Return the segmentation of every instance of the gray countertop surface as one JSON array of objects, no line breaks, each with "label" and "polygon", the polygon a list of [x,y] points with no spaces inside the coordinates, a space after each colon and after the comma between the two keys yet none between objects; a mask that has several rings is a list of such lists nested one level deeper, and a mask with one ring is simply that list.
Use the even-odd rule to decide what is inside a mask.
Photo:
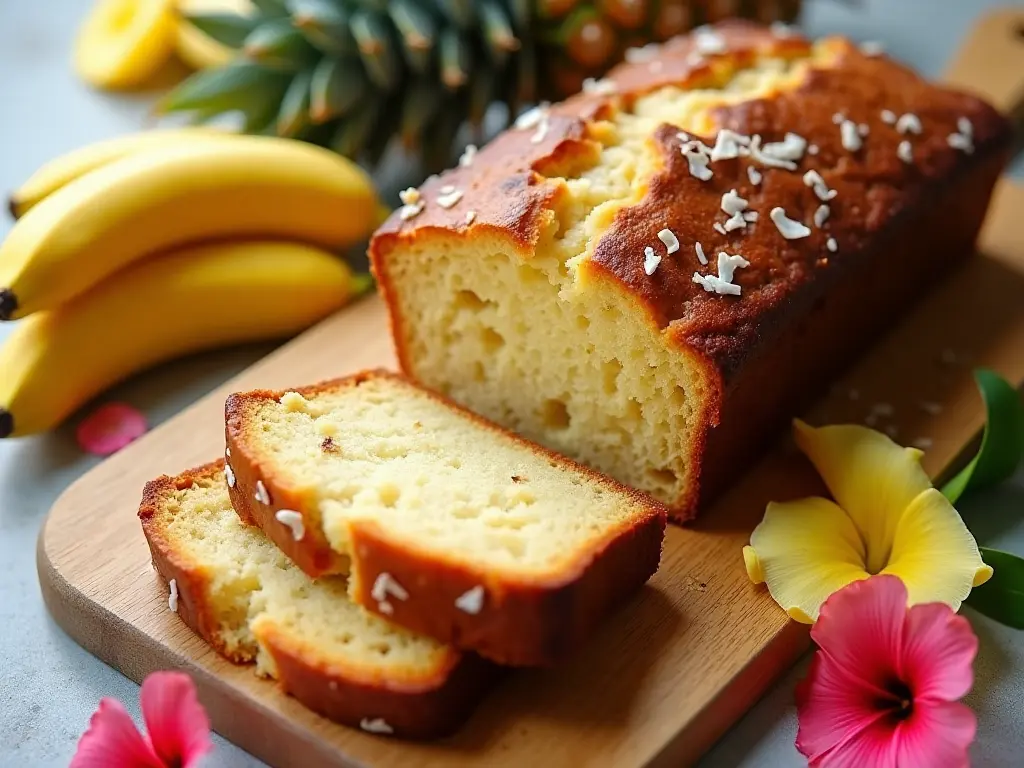
[{"label": "gray countertop surface", "polygon": [[[118,697],[138,719],[138,686],[78,647],[47,615],[40,594],[35,571],[35,540],[49,506],[70,483],[98,462],[80,452],[73,437],[75,420],[51,434],[0,444],[0,701],[7,702],[0,724],[0,767],[38,768],[66,765],[101,696]],[[138,129],[145,124],[149,98],[113,96],[91,92],[74,79],[69,63],[70,42],[88,4],[83,0],[0,0],[0,191],[12,189],[44,161],[87,142]],[[989,9],[1015,3],[962,0],[867,0],[858,10],[823,0],[813,1],[803,22],[812,35],[834,32],[883,42],[889,51],[929,76],[938,76],[973,21]],[[975,765],[995,768],[1024,765],[1024,635],[967,611],[981,642],[974,689],[967,700],[979,716],[978,738],[972,752]],[[796,729],[792,689],[806,671],[806,660],[788,673],[705,757],[702,766],[788,767],[804,764],[793,745]],[[136,377],[102,398],[125,400],[143,409],[154,424],[163,421],[270,351],[270,345],[255,346],[193,357]],[[967,500],[963,513],[983,544],[1024,554],[1024,475],[1000,488]],[[204,763],[211,768],[257,766],[261,763],[217,736],[215,753]],[[0,220],[0,237],[7,233],[11,221]],[[1011,171],[1021,179],[1021,161]],[[10,330],[0,325],[0,339]]]}]

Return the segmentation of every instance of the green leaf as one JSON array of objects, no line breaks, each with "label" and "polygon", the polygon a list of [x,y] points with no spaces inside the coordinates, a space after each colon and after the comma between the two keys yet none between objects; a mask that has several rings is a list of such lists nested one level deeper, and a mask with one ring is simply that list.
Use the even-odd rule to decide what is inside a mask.
[{"label": "green leaf", "polygon": [[291,79],[288,74],[246,61],[234,61],[222,67],[201,71],[189,77],[164,97],[158,106],[160,112],[200,111],[210,113],[238,110],[248,113],[262,110],[267,105],[273,105],[275,112]]},{"label": "green leaf", "polygon": [[424,7],[421,0],[392,0],[388,5],[388,13],[401,38],[403,54],[408,65],[417,75],[426,75],[430,73],[430,66],[433,60],[433,51],[437,42],[438,29],[434,17],[428,9]]},{"label": "green leaf", "polygon": [[402,58],[392,34],[392,28],[389,22],[381,15],[371,12],[359,11],[352,15],[350,28],[356,41],[360,56],[370,79],[378,88],[388,91],[395,89],[401,83],[402,71]]},{"label": "green leaf", "polygon": [[295,137],[305,128],[309,125],[310,87],[312,72],[307,70],[296,75],[289,86],[282,100],[276,123],[277,135],[284,137]]},{"label": "green leaf", "polygon": [[256,7],[261,14],[268,17],[283,17],[288,15],[288,12],[285,0],[251,0],[252,5]]},{"label": "green leaf", "polygon": [[347,115],[364,97],[369,91],[370,85],[359,62],[325,57],[318,64],[313,72],[311,86],[310,116],[313,123],[322,124],[339,117]]},{"label": "green leaf", "polygon": [[301,31],[295,28],[289,18],[271,20],[259,25],[245,40],[243,49],[246,56],[262,65],[286,70],[295,71],[305,68],[317,60],[320,54],[308,41]]},{"label": "green leaf", "polygon": [[941,491],[953,504],[965,493],[993,486],[1009,478],[1019,466],[1024,450],[1024,406],[1016,389],[1008,382],[997,374],[987,369],[976,369],[975,378],[986,407],[986,424],[981,446],[978,453],[967,466],[945,484]]},{"label": "green leaf", "polygon": [[994,569],[993,577],[984,584],[973,589],[965,602],[975,610],[1005,625],[1018,629],[1024,629],[1024,558],[1010,553],[982,547],[981,552],[983,560]]},{"label": "green leaf", "polygon": [[255,28],[258,21],[253,17],[227,13],[200,13],[186,15],[185,19],[193,26],[208,37],[232,49],[237,49],[242,46],[246,38]]},{"label": "green leaf", "polygon": [[302,32],[312,45],[324,52],[330,54],[350,55],[357,52],[356,44],[349,27],[351,12],[338,0],[288,0],[294,26]]}]

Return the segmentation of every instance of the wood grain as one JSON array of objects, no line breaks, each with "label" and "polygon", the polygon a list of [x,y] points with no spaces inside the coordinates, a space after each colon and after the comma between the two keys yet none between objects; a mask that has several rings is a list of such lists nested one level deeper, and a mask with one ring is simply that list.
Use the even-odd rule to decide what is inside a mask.
[{"label": "wood grain", "polygon": [[[382,305],[373,297],[325,321],[75,482],[55,504],[40,535],[37,562],[44,600],[59,624],[85,648],[138,682],[156,669],[177,668],[192,674],[217,731],[272,765],[308,768],[343,765],[388,766],[677,766],[694,762],[808,645],[806,629],[787,620],[764,591],[748,582],[739,552],[769,501],[818,491],[817,479],[787,440],[753,469],[691,529],[670,529],[662,568],[642,594],[616,616],[581,654],[557,670],[516,672],[491,695],[459,735],[440,744],[400,744],[330,724],[242,668],[216,657],[167,607],[167,594],[153,572],[136,516],[143,482],[161,473],[173,474],[219,455],[223,447],[222,404],[228,392],[255,387],[286,387],[393,362]],[[863,421],[875,403],[891,403],[896,416],[878,426],[896,428],[900,440],[932,440],[924,464],[933,475],[949,471],[979,431],[984,413],[970,374],[971,366],[988,365],[1019,385],[1024,373],[1024,190],[1003,184],[994,202],[979,256],[923,301],[807,415],[810,422]],[[939,403],[942,413],[932,416],[920,403]]]}]

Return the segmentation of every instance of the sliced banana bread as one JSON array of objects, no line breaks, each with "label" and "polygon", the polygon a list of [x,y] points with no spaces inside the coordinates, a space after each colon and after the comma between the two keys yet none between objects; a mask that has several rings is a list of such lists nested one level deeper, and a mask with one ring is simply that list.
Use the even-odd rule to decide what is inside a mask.
[{"label": "sliced banana bread", "polygon": [[233,506],[243,520],[257,525],[310,576],[351,571],[350,594],[356,602],[406,627],[510,665],[549,665],[578,646],[613,607],[641,587],[658,567],[668,511],[654,500],[516,436],[393,374],[372,372],[289,392],[260,391],[230,396],[226,406],[228,478]]},{"label": "sliced banana bread", "polygon": [[220,653],[236,663],[256,662],[256,674],[276,678],[284,689],[308,707],[337,722],[372,732],[411,738],[432,738],[447,735],[460,726],[493,680],[496,669],[483,660],[408,631],[364,611],[349,599],[344,578],[335,576],[313,582],[256,529],[243,525],[232,509],[226,489],[224,462],[217,462],[171,477],[162,477],[147,484],[139,514],[156,570],[169,582],[170,608]]}]

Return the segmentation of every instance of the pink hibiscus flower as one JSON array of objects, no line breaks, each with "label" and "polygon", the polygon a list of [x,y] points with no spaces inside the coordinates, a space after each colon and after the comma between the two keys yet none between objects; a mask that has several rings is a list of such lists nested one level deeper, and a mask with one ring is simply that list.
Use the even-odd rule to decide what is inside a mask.
[{"label": "pink hibiscus flower", "polygon": [[899,577],[880,575],[846,586],[827,599],[810,634],[820,649],[814,656],[808,677],[797,687],[799,727],[796,746],[813,767],[832,768],[959,768],[969,765],[967,750],[976,733],[976,719],[968,707],[958,702],[973,684],[972,663],[979,644],[967,620],[942,603],[919,604],[907,609],[908,593]]},{"label": "pink hibiscus flower", "polygon": [[102,699],[88,729],[79,741],[78,748],[68,768],[196,768],[202,756],[211,750],[210,725],[205,711],[198,701],[194,685],[187,675],[174,672],[157,672],[148,676],[142,686],[140,698],[142,712],[148,731],[148,737],[142,735],[121,703],[111,698]]}]

